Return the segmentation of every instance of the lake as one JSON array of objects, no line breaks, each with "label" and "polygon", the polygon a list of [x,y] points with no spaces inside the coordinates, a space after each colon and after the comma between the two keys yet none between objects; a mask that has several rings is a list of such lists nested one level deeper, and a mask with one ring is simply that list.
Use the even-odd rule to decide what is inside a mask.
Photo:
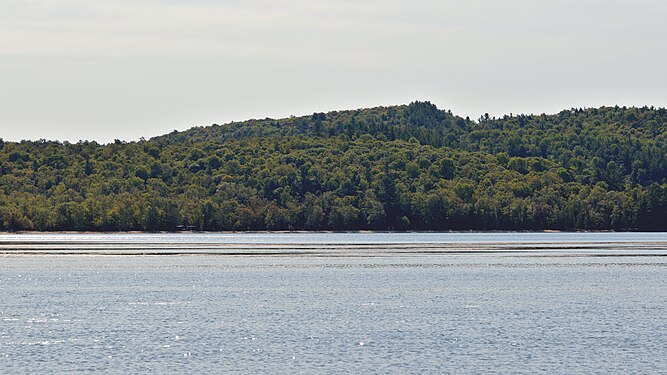
[{"label": "lake", "polygon": [[382,373],[667,373],[667,233],[245,233],[231,234],[181,233],[169,234],[0,234],[0,370],[4,373],[122,372],[189,373],[231,372]]}]

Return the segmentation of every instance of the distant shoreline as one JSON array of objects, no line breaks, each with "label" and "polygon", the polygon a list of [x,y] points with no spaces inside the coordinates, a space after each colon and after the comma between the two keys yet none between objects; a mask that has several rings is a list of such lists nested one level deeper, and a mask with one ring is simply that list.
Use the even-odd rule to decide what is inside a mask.
[{"label": "distant shoreline", "polygon": [[417,231],[367,230],[326,230],[312,231],[304,230],[250,231],[177,231],[16,231],[10,232],[4,231],[0,231],[0,235],[19,235],[23,234],[38,235],[47,235],[54,234],[59,235],[96,234],[119,235],[162,234],[311,234],[356,233],[364,234],[381,233],[424,233],[443,234],[450,233],[454,234],[477,233],[658,233],[662,231],[616,230],[548,230],[463,230],[441,231]]}]

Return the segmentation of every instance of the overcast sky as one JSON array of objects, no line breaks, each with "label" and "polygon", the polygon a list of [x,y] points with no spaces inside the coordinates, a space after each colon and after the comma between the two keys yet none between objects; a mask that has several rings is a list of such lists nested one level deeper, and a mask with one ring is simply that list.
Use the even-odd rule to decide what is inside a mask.
[{"label": "overcast sky", "polygon": [[441,108],[475,119],[487,111],[490,115],[554,112],[567,108],[608,105],[667,106],[667,0],[655,0],[270,0],[0,0],[0,137],[9,140],[35,139],[111,141],[116,138],[133,141],[195,126],[266,117],[278,118],[334,110],[409,103],[414,100],[429,100]]}]

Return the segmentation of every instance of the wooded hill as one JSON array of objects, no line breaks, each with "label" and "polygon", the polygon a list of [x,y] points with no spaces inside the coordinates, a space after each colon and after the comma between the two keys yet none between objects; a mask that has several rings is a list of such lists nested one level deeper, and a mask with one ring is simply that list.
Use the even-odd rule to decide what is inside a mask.
[{"label": "wooded hill", "polygon": [[0,142],[0,230],[91,230],[95,231],[170,230],[187,227],[203,230],[345,230],[364,229],[387,230],[477,230],[600,229],[667,230],[667,109],[612,107],[566,110],[554,115],[523,115],[492,118],[486,115],[477,120],[458,117],[427,102],[415,102],[408,105],[323,113],[277,120],[267,119],[196,128],[136,142],[102,145],[95,142],[64,143],[44,141]]}]

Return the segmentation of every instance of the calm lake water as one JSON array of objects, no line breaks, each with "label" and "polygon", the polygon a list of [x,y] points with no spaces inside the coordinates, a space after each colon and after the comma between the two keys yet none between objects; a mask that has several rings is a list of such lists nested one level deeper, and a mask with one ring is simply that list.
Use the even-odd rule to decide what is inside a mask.
[{"label": "calm lake water", "polygon": [[[482,373],[667,373],[667,233],[292,233],[288,234],[0,235],[0,371],[4,373],[122,372],[135,373],[255,373]],[[167,256],[137,255],[136,251],[160,252],[162,248],[174,250]],[[176,249],[206,249],[203,253],[185,254]],[[276,253],[267,255],[260,250],[277,248]],[[253,250],[239,255],[237,248]]]},{"label": "calm lake water", "polygon": [[208,243],[217,244],[221,243],[234,244],[393,244],[446,243],[577,243],[604,242],[636,242],[667,241],[667,233],[661,232],[497,232],[342,232],[335,233],[325,232],[303,233],[299,232],[283,233],[261,233],[167,233],[115,234],[96,233],[78,234],[45,233],[35,234],[0,234],[0,242],[21,242],[25,241],[40,242],[80,242],[151,243],[204,244]]}]

